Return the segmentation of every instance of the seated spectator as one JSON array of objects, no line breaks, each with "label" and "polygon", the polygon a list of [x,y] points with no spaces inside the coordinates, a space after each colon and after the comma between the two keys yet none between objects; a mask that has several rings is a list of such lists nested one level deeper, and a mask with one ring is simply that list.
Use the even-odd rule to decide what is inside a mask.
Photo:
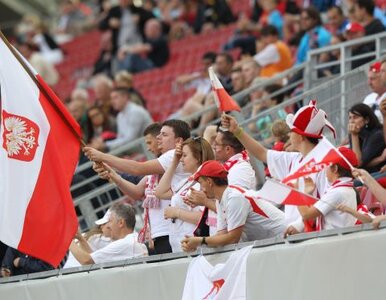
[{"label": "seated spectator", "polygon": [[254,59],[259,65],[261,67],[260,76],[265,77],[271,77],[290,68],[292,65],[292,55],[290,50],[288,46],[283,42],[279,40],[278,32],[276,28],[272,25],[268,25],[262,28],[260,41],[261,49],[254,57]]},{"label": "seated spectator", "polygon": [[200,219],[201,213],[201,208],[197,207],[193,208],[187,205],[182,199],[190,193],[190,189],[198,190],[201,187],[195,182],[190,181],[188,178],[179,183],[178,189],[173,189],[171,185],[172,178],[179,163],[181,161],[184,172],[191,175],[195,173],[201,164],[206,161],[214,159],[214,153],[209,143],[201,137],[189,139],[176,146],[176,148],[172,163],[162,177],[155,191],[155,195],[159,198],[169,198],[171,195],[171,206],[164,209],[164,215],[165,219],[170,219],[170,231],[169,240],[172,247],[173,253],[182,251],[181,246],[181,240],[186,236],[192,235]]},{"label": "seated spectator", "polygon": [[380,20],[374,17],[374,13],[375,5],[374,0],[357,0],[354,5],[355,11],[355,15],[356,19],[364,28],[366,37],[367,36],[383,32],[385,28]]},{"label": "seated spectator", "polygon": [[369,172],[374,172],[378,171],[386,164],[385,149],[385,143],[383,139],[383,134],[382,127],[373,111],[372,111],[370,107],[362,103],[353,105],[349,110],[349,116],[348,131],[350,144],[350,148],[354,151],[358,158],[359,166]]},{"label": "seated spectator", "polygon": [[303,9],[301,13],[301,26],[305,33],[301,39],[297,53],[297,58],[296,63],[298,64],[302,63],[306,60],[308,51],[314,49],[321,48],[330,44],[331,35],[323,26],[320,14],[314,7],[310,6],[310,7]]},{"label": "seated spectator", "polygon": [[382,100],[382,96],[386,93],[386,85],[383,84],[381,76],[381,68],[382,62],[376,62],[369,66],[368,75],[368,86],[372,92],[364,98],[363,103],[369,106],[373,111],[377,117],[381,124],[383,120],[382,114],[380,110],[380,104]]},{"label": "seated spectator", "polygon": [[202,31],[205,32],[213,28],[221,25],[230,24],[234,19],[233,15],[229,6],[226,0],[218,0],[210,1],[208,0],[198,1],[197,10],[195,20],[193,26],[195,32],[197,33]]},{"label": "seated spectator", "polygon": [[[332,76],[336,74],[340,74],[340,58],[341,56],[340,49],[335,49],[337,50],[333,50],[321,54],[319,60],[320,63],[324,63],[335,62],[336,64],[329,67],[326,67],[318,71],[318,75],[321,77],[328,77]],[[343,35],[340,34],[332,36],[330,45],[336,45],[341,43],[345,41],[345,39]]]},{"label": "seated spectator", "polygon": [[[75,243],[86,252],[91,253],[105,247],[111,243],[111,228],[107,226],[110,218],[111,212],[110,210],[107,210],[103,217],[95,222],[97,226],[93,228],[87,232],[83,235],[78,231],[75,237]],[[79,267],[81,265],[73,255],[71,252],[70,252],[67,260],[63,267],[64,268]]]},{"label": "seated spectator", "polygon": [[146,35],[143,43],[124,45],[119,48],[117,56],[118,60],[118,70],[126,70],[130,72],[135,73],[154,68],[161,67],[166,64],[169,58],[169,49],[167,39],[163,36],[161,23],[155,19],[151,19],[146,22],[144,34]]},{"label": "seated spectator", "polygon": [[119,0],[119,5],[111,7],[104,18],[100,22],[99,26],[100,30],[105,31],[111,30],[112,34],[112,51],[114,55],[119,48],[125,45],[134,45],[142,42],[142,38],[144,35],[144,31],[145,23],[150,19],[154,17],[152,13],[140,7],[135,6],[133,0]]},{"label": "seated spectator", "polygon": [[93,252],[86,251],[79,246],[73,241],[70,246],[70,251],[79,262],[81,265],[94,264],[124,260],[137,257],[146,256],[148,253],[145,245],[137,242],[138,235],[134,231],[136,221],[134,208],[128,204],[118,203],[114,203],[110,209],[111,213],[107,226],[111,231],[111,236],[112,242],[108,245],[100,249]]},{"label": "seated spectator", "polygon": [[[255,104],[253,106],[251,117],[254,117],[260,113],[277,105],[283,102],[284,98],[284,93],[276,93],[283,87],[278,84],[272,84],[264,87],[264,91],[261,96],[260,100]],[[273,119],[270,115],[266,115],[266,116],[256,119],[256,121],[250,124],[249,128],[254,131],[258,132],[258,140],[265,140],[271,137],[271,128],[273,123]],[[283,109],[277,110],[277,117],[280,119],[285,120],[287,113]],[[271,95],[275,94],[277,95]]]},{"label": "seated spectator", "polygon": [[8,247],[4,257],[1,264],[0,277],[6,277],[32,273],[46,271],[54,269],[53,266],[41,260],[25,254],[13,248]]},{"label": "seated spectator", "polygon": [[[348,41],[349,41],[361,38],[365,36],[365,30],[364,28],[361,24],[354,22],[350,23],[346,26],[345,36]],[[365,43],[367,44],[362,44],[356,45],[351,47],[351,54],[353,57],[365,54],[374,51],[374,47],[375,46],[370,43]],[[367,57],[353,60],[351,64],[351,69],[354,69],[374,59],[374,56],[369,56],[371,57]]]},{"label": "seated spectator", "polygon": [[113,82],[110,78],[105,75],[101,74],[98,74],[100,75],[96,75],[92,80],[92,83],[93,91],[95,95],[95,105],[101,106],[103,109],[104,114],[110,116],[116,116],[117,112],[115,112],[113,108],[111,106],[111,102],[110,98],[113,87]]},{"label": "seated spectator", "polygon": [[263,10],[261,16],[259,20],[259,24],[261,24],[261,28],[264,26],[268,25],[272,25],[273,26],[277,29],[278,37],[282,38],[283,36],[283,19],[281,13],[278,9],[278,1],[274,0],[265,0],[260,2]]},{"label": "seated spectator", "polygon": [[92,143],[92,140],[101,138],[105,141],[115,139],[116,135],[115,130],[112,125],[111,117],[104,114],[102,107],[98,106],[92,106],[87,110],[88,128],[88,138],[87,143]]},{"label": "seated spectator", "polygon": [[52,86],[59,82],[59,74],[53,65],[47,61],[44,57],[39,54],[36,44],[27,41],[19,40],[16,46],[25,59],[27,59],[31,65],[36,71],[44,80],[48,85]]},{"label": "seated spectator", "polygon": [[126,71],[121,71],[117,73],[116,73],[114,77],[114,81],[115,87],[120,88],[127,88],[131,95],[130,97],[133,103],[135,103],[145,108],[146,108],[146,101],[138,90],[134,88],[134,80],[133,75]]},{"label": "seated spectator", "polygon": [[103,150],[110,150],[116,148],[132,141],[142,136],[145,128],[152,123],[152,119],[148,111],[142,107],[130,101],[130,92],[124,88],[115,88],[111,93],[111,104],[113,109],[119,112],[117,116],[117,137],[116,139],[104,142],[102,139],[94,139],[91,145],[92,147]]},{"label": "seated spectator", "polygon": [[[83,139],[86,141],[90,140],[89,131],[87,111],[87,106],[86,102],[85,102],[79,98],[72,100],[67,104],[67,108],[70,113],[80,126]],[[75,93],[79,92],[75,89]]]},{"label": "seated spectator", "polygon": [[[300,213],[304,221],[315,219],[317,219],[317,230],[323,230],[341,228],[354,226],[356,222],[356,218],[349,213],[345,213],[336,209],[337,206],[342,204],[349,207],[351,209],[356,210],[357,206],[357,194],[353,187],[353,179],[351,173],[351,166],[342,158],[337,163],[331,165],[326,168],[326,175],[331,186],[321,198],[313,206],[297,206]],[[358,166],[358,160],[355,153],[351,150],[345,147],[340,147],[338,150],[352,166]],[[305,178],[305,182],[306,186],[305,191],[311,195],[316,187],[311,178]]]},{"label": "seated spectator", "polygon": [[236,186],[228,186],[227,176],[227,172],[219,162],[215,161],[206,161],[194,175],[194,179],[200,183],[201,190],[211,199],[216,199],[217,217],[217,234],[209,237],[187,237],[181,241],[183,251],[194,251],[199,245],[206,245],[210,247],[224,246],[230,244],[268,238],[282,235],[285,229],[284,217],[284,213],[266,201],[261,199],[256,199],[248,195],[248,192]]},{"label": "seated spectator", "polygon": [[330,31],[331,31],[333,35],[338,35],[343,34],[346,29],[346,27],[349,22],[347,18],[345,16],[341,7],[336,5],[334,5],[329,8],[327,12],[328,22],[329,27],[330,25]]},{"label": "seated spectator", "polygon": [[222,53],[217,54],[215,61],[214,67],[217,75],[220,81],[224,88],[229,94],[233,94],[233,90],[231,78],[231,74],[233,66],[233,59],[231,55],[227,53],[224,52]]}]

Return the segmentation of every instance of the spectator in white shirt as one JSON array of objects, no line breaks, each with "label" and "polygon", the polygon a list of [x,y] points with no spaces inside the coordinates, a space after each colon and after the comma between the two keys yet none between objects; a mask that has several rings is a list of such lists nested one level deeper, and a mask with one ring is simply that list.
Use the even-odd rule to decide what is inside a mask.
[{"label": "spectator in white shirt", "polygon": [[131,205],[122,203],[114,203],[110,209],[111,213],[107,225],[111,231],[111,238],[114,242],[103,248],[90,253],[81,248],[76,244],[73,241],[70,246],[70,251],[79,262],[83,265],[98,263],[97,264],[128,259],[147,255],[147,249],[145,245],[137,242],[138,235],[134,231],[136,219],[135,218],[135,210]]}]

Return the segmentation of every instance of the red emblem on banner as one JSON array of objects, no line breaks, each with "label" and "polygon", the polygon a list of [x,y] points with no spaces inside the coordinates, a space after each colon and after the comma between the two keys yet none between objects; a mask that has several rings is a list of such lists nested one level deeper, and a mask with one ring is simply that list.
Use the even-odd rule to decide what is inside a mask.
[{"label": "red emblem on banner", "polygon": [[221,288],[225,282],[225,280],[224,279],[220,279],[213,282],[212,283],[213,285],[211,289],[207,295],[205,296],[204,296],[203,300],[207,299],[211,299],[215,297],[219,292]]},{"label": "red emblem on banner", "polygon": [[39,128],[37,124],[30,120],[24,117],[7,113],[4,109],[2,112],[3,132],[3,140],[2,147],[7,151],[8,157],[14,159],[29,162],[33,160],[38,146]]}]

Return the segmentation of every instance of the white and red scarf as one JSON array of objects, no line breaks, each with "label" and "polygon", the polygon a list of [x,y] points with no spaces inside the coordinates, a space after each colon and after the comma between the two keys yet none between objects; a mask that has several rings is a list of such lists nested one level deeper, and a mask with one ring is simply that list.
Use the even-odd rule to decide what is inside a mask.
[{"label": "white and red scarf", "polygon": [[248,154],[246,150],[243,150],[243,151],[233,156],[225,162],[224,163],[223,165],[226,170],[227,171],[228,171],[236,164],[244,161],[249,162],[249,158]]}]

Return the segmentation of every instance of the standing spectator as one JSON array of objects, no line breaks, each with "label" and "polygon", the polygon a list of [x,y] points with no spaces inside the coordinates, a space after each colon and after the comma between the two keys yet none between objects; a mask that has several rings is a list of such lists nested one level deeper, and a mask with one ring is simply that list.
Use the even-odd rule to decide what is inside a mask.
[{"label": "standing spectator", "polygon": [[357,0],[354,5],[355,9],[355,13],[356,19],[362,26],[364,26],[365,31],[365,35],[367,36],[382,32],[386,29],[385,28],[380,20],[376,18],[374,18],[374,13],[375,5],[373,0]]},{"label": "standing spectator", "polygon": [[172,163],[162,177],[156,191],[156,196],[161,197],[172,194],[170,207],[165,208],[164,215],[165,219],[170,219],[170,231],[169,240],[174,253],[182,251],[181,246],[181,240],[187,235],[192,235],[199,221],[201,213],[199,207],[192,208],[186,204],[183,200],[190,192],[191,189],[198,190],[200,185],[187,179],[179,183],[178,189],[171,188],[171,180],[180,160],[185,172],[191,175],[195,173],[201,164],[206,161],[214,159],[214,153],[209,143],[201,137],[197,138],[189,139],[176,146],[176,148]]},{"label": "standing spectator", "polygon": [[130,92],[124,88],[115,88],[111,93],[111,104],[113,109],[119,112],[117,116],[117,138],[113,140],[104,142],[101,139],[92,141],[91,147],[92,146],[98,149],[110,150],[116,148],[132,141],[141,136],[147,126],[152,123],[152,119],[148,111],[134,103],[131,102],[130,97]]},{"label": "standing spectator", "polygon": [[114,241],[105,247],[90,253],[86,251],[76,244],[73,241],[70,246],[70,250],[74,257],[79,261],[81,265],[94,264],[94,263],[98,264],[108,262],[124,260],[136,257],[146,256],[148,253],[145,245],[137,242],[138,235],[134,231],[136,221],[134,208],[130,204],[115,203],[110,207],[111,214],[109,218],[109,222],[106,224],[111,231],[111,239]]},{"label": "standing spectator", "polygon": [[385,147],[385,143],[383,139],[383,134],[382,127],[378,119],[372,110],[368,105],[361,103],[353,105],[349,110],[348,135],[349,133],[350,146],[357,156],[359,162],[359,166],[371,173],[378,171],[386,164],[386,158],[384,154]]},{"label": "standing spectator", "polygon": [[284,42],[280,41],[277,29],[273,25],[268,25],[263,27],[261,31],[261,37],[260,42],[262,49],[254,57],[254,59],[259,65],[261,67],[260,76],[265,77],[271,77],[290,68],[292,65],[292,56],[291,52],[289,48]]},{"label": "standing spectator", "polygon": [[331,34],[323,27],[321,17],[319,11],[313,7],[309,7],[302,10],[301,15],[301,27],[305,32],[300,42],[297,54],[297,59],[296,63],[298,64],[302,63],[306,60],[308,51],[312,49],[317,49],[329,45],[331,38]]},{"label": "standing spectator", "polygon": [[383,84],[381,76],[381,62],[376,62],[369,66],[368,75],[368,85],[372,92],[364,98],[363,103],[368,105],[373,111],[381,123],[383,123],[383,119],[382,114],[379,107],[383,96],[386,91],[386,86]]},{"label": "standing spectator", "polygon": [[328,24],[330,25],[332,34],[336,35],[339,34],[343,34],[349,21],[345,16],[341,7],[339,6],[334,5],[329,8],[327,12],[328,20]]},{"label": "standing spectator", "polygon": [[169,49],[167,39],[163,36],[161,23],[155,19],[151,19],[146,22],[144,32],[145,38],[143,43],[127,44],[123,45],[119,48],[117,56],[118,60],[118,70],[126,70],[134,73],[139,72],[157,67],[161,67],[166,64],[169,58]]},{"label": "standing spectator", "polygon": [[[123,179],[111,167],[106,167],[99,170],[98,174],[104,179],[114,182],[122,192],[136,200],[143,199],[143,208],[145,209],[144,226],[140,233],[139,238],[146,242],[148,246],[150,255],[155,254],[159,254],[172,252],[169,240],[169,221],[164,218],[164,210],[170,206],[170,199],[160,199],[155,196],[155,191],[161,177],[159,173],[146,176],[136,185]],[[168,147],[163,147],[162,150],[158,147],[157,137],[160,133],[161,125],[157,123],[153,123],[146,128],[144,132],[145,141],[147,148],[155,157],[159,157],[173,148],[175,144],[171,143]],[[108,169],[108,174],[104,176],[105,168]]]}]

